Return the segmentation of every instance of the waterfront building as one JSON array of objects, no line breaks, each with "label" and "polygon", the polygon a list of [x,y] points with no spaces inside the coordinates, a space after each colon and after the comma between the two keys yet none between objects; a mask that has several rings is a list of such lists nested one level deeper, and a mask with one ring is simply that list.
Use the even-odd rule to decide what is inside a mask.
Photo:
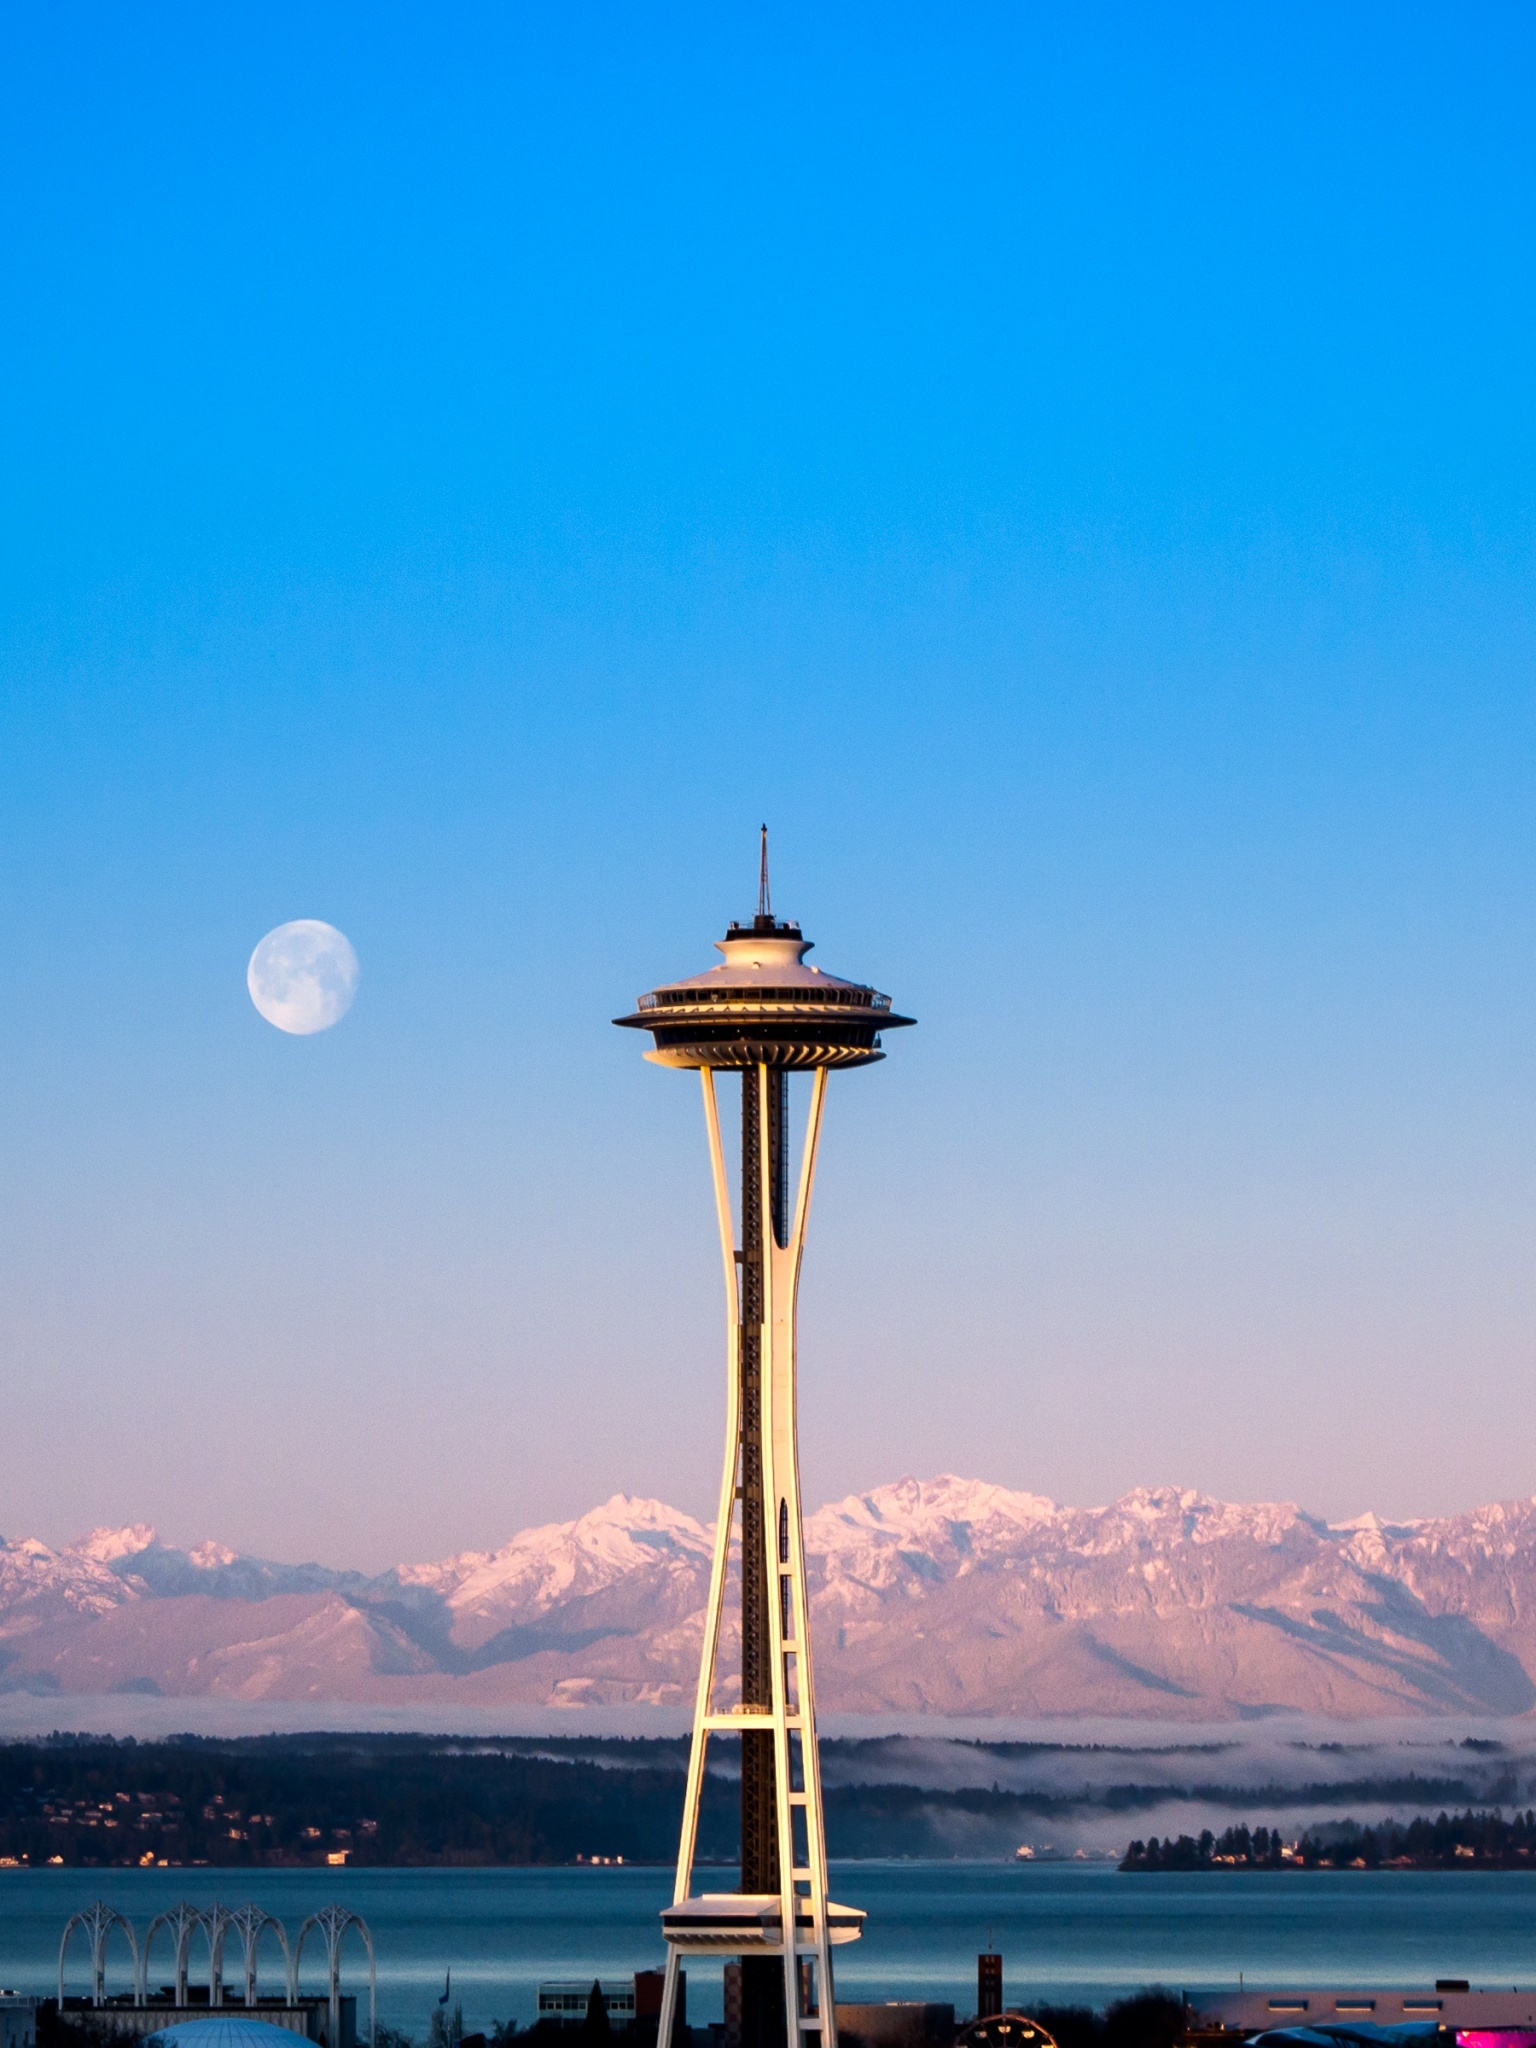
[{"label": "waterfront building", "polygon": [[[776,920],[770,903],[764,827],[757,913],[716,942],[724,962],[705,972],[653,989],[617,1024],[650,1033],[652,1063],[699,1071],[723,1258],[727,1312],[726,1445],[673,1904],[662,1916],[668,1956],[659,2038],[671,2040],[681,1959],[690,1954],[740,1958],[740,2048],[837,2048],[830,1948],[858,1938],[864,1915],[828,1899],[800,1498],[796,1412],[796,1301],[827,1075],[883,1059],[882,1033],[911,1023],[871,986],[837,979],[804,961],[812,946],[796,923]],[[693,1864],[708,1741],[719,1734],[740,1744],[741,1862],[738,1892],[693,1894]],[[734,1217],[716,1091],[718,1071],[740,1076],[739,1205]],[[734,1553],[740,1593],[740,1672],[733,1683],[719,1666],[726,1588]],[[796,1174],[791,1154],[790,1077],[809,1076],[809,1104]]]},{"label": "waterfront building", "polygon": [[[537,1989],[538,2020],[569,2027],[579,2027],[587,2017],[594,1979],[541,1981]],[[597,1980],[610,2027],[615,2031],[629,2031],[633,2026],[636,2014],[636,1988],[634,1978]]]},{"label": "waterfront building", "polygon": [[1508,2030],[1512,2040],[1515,2032],[1536,2030],[1536,1989],[1473,1989],[1466,1979],[1440,1979],[1433,1990],[1325,1989],[1207,1992],[1185,1994],[1191,2030],[1194,2034],[1243,2033],[1342,2025],[1385,2027],[1411,2023],[1434,2024],[1456,2034]]},{"label": "waterfront building", "polygon": [[837,2004],[836,2021],[840,2048],[953,2048],[956,2034],[955,2008],[951,2002],[887,2001]]},{"label": "waterfront building", "polygon": [[36,2048],[37,2014],[39,1999],[21,1995],[11,1990],[0,1990],[0,2048]]},{"label": "waterfront building", "polygon": [[324,1995],[287,1999],[281,1996],[261,1997],[250,2005],[209,2006],[206,1986],[193,1985],[184,2004],[175,2004],[169,1986],[150,1993],[141,2004],[133,1994],[120,1994],[97,2001],[82,1997],[66,1997],[58,2007],[63,2018],[88,2025],[93,2033],[125,2037],[137,2043],[174,2034],[179,2048],[233,2048],[233,2041],[191,2041],[179,2029],[207,2019],[248,2022],[264,2029],[259,2039],[269,2041],[272,2032],[281,2032],[289,2048],[293,2048],[294,2036],[323,2048],[358,2048],[355,1996],[342,1995],[333,2014],[330,1998]]}]

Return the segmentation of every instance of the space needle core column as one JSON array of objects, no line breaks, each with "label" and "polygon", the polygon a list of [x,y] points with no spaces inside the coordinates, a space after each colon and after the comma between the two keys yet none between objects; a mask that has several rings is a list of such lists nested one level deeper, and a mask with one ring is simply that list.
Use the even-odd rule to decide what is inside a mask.
[{"label": "space needle core column", "polygon": [[[673,1906],[662,1914],[668,1964],[657,2048],[670,2048],[681,1958],[689,1954],[741,1957],[741,2048],[837,2048],[829,1948],[859,1938],[864,1914],[829,1902],[812,1679],[796,1431],[796,1299],[827,1073],[881,1060],[881,1032],[914,1021],[894,1014],[888,997],[803,964],[810,947],[796,923],[776,921],[769,902],[765,827],[758,908],[750,925],[732,924],[718,945],[723,965],[641,996],[636,1012],[614,1022],[652,1033],[651,1062],[700,1071],[725,1273],[728,1357],[726,1443]],[[694,1895],[693,1868],[707,1747],[711,1734],[738,1736],[741,1746],[741,1880],[738,1892]],[[741,1073],[740,1203],[734,1218],[715,1087],[716,1070]],[[734,1688],[718,1667],[734,1538],[740,1590],[740,1675]],[[811,1100],[791,1199],[790,1076],[808,1073]]]}]

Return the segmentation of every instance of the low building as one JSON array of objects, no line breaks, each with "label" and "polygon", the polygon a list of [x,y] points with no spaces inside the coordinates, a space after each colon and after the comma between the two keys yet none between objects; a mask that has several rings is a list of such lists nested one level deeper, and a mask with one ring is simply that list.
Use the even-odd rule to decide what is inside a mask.
[{"label": "low building", "polygon": [[[578,2027],[585,2021],[593,1987],[593,1979],[580,1980],[554,1980],[538,1984],[538,2020],[563,2026]],[[600,1980],[599,1986],[610,2026],[614,2031],[627,2031],[633,2027],[636,2015],[636,1987],[633,1977],[616,1980]]]},{"label": "low building", "polygon": [[[87,2021],[95,2028],[119,2036],[139,2038],[212,2016],[260,2022],[327,2048],[357,2048],[356,1997],[348,1995],[339,1998],[339,2042],[329,2045],[330,2002],[327,1996],[302,1997],[291,2003],[282,1998],[259,1998],[252,2007],[233,1999],[219,2006],[210,2006],[207,1986],[188,1986],[186,2005],[176,2005],[172,1987],[163,1987],[158,1998],[152,1991],[141,2006],[130,1996],[110,1997],[99,2005],[87,1998],[67,1997],[58,2009],[66,2020]],[[8,2035],[0,2048],[13,2048]]]},{"label": "low building", "polygon": [[886,2001],[875,2003],[836,2003],[835,2016],[839,2048],[950,2048],[956,2033],[954,2004],[916,2001]]},{"label": "low building", "polygon": [[1192,2030],[1221,2029],[1249,2034],[1279,2028],[1367,2022],[1382,2027],[1427,2021],[1455,2030],[1536,2029],[1536,1987],[1526,1991],[1473,1989],[1462,1979],[1441,1979],[1432,1990],[1277,1990],[1187,1994]]},{"label": "low building", "polygon": [[0,1990],[0,2048],[35,2048],[37,2029],[37,2013],[40,2002],[36,1997],[24,1996],[10,1990]]}]

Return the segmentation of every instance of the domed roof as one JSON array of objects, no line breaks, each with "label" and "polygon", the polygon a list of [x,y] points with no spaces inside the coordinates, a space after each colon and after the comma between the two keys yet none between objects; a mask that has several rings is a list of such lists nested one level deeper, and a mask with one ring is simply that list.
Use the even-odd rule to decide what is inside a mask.
[{"label": "domed roof", "polygon": [[237,2008],[209,2014],[163,2028],[145,2037],[144,2043],[163,2044],[163,2048],[294,2048],[307,2037],[290,2030],[246,2015]]}]

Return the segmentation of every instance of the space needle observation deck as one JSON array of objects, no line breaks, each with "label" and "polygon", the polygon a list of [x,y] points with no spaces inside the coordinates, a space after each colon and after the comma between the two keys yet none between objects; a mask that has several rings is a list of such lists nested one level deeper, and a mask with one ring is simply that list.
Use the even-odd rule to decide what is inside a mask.
[{"label": "space needle observation deck", "polygon": [[[827,1073],[882,1060],[881,1034],[915,1021],[894,1013],[888,996],[804,964],[810,945],[796,923],[775,920],[770,903],[764,827],[757,912],[749,925],[732,924],[717,945],[725,959],[709,971],[655,988],[616,1024],[652,1034],[651,1062],[700,1072],[725,1275],[728,1353],[726,1443],[673,1904],[661,1914],[668,1956],[658,2043],[671,2044],[680,1959],[690,1954],[740,1957],[741,2048],[837,2048],[830,1948],[859,1939],[864,1914],[829,1901],[813,1688],[796,1425],[796,1300]],[[708,1741],[715,1734],[740,1740],[741,1882],[736,1892],[693,1895],[693,1870]],[[717,1069],[741,1075],[740,1198],[733,1209],[714,1080]],[[741,1598],[739,1678],[720,1669],[726,1588],[734,1555]],[[809,1076],[809,1108],[791,1190],[790,1081],[800,1071]]]},{"label": "space needle observation deck", "polygon": [[717,945],[724,962],[703,973],[661,986],[640,997],[636,1012],[614,1022],[652,1033],[655,1047],[644,1056],[660,1065],[679,1068],[824,1070],[862,1066],[884,1058],[880,1032],[912,1024],[915,1020],[893,1013],[890,998],[863,984],[841,980],[803,962],[812,947],[796,923],[775,920],[763,894],[763,906],[748,926],[732,923]]}]

